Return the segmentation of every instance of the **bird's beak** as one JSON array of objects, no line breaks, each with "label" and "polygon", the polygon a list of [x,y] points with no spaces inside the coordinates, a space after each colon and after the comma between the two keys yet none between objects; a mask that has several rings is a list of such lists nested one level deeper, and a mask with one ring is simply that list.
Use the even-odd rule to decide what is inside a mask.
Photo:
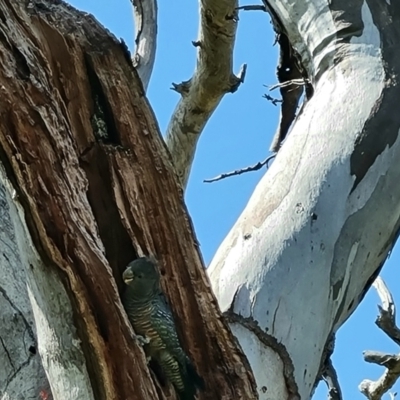
[{"label": "bird's beak", "polygon": [[128,270],[123,273],[123,279],[126,284],[130,284],[134,280],[134,276],[132,272]]}]

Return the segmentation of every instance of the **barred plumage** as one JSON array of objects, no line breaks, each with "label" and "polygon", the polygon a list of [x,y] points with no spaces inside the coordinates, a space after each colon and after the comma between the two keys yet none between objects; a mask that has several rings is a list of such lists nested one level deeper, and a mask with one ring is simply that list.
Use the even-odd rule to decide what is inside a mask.
[{"label": "barred plumage", "polygon": [[197,388],[203,388],[203,381],[196,372],[190,360],[181,347],[171,311],[161,290],[159,273],[157,267],[152,260],[146,257],[142,257],[130,263],[122,276],[127,286],[123,298],[123,303],[128,316],[136,334],[144,337],[149,342],[143,346],[146,355],[157,362],[166,378],[173,384],[181,400],[194,400]]}]

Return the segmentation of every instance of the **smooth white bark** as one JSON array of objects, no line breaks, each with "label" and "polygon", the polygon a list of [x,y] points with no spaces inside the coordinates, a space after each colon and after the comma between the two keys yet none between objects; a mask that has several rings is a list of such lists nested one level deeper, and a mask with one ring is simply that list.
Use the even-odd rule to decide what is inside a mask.
[{"label": "smooth white bark", "polygon": [[[291,35],[313,82],[315,95],[303,108],[285,144],[279,152],[274,163],[258,185],[244,211],[218,250],[209,269],[212,285],[222,311],[226,312],[235,333],[252,366],[258,385],[260,399],[309,399],[318,372],[323,350],[330,333],[338,329],[358,304],[368,281],[384,261],[395,237],[400,216],[400,166],[396,161],[400,156],[399,140],[379,155],[358,184],[354,187],[356,177],[351,173],[356,141],[363,135],[380,135],[364,130],[366,121],[378,110],[385,85],[379,34],[371,19],[371,14],[366,5],[361,9],[365,27],[360,37],[352,37],[349,44],[336,41],[336,28],[326,2],[316,1],[274,3],[286,26],[292,29]],[[266,381],[270,383],[269,391],[261,390]],[[283,363],[275,362],[278,356]],[[289,386],[292,394],[286,393]]]},{"label": "smooth white bark", "polygon": [[135,26],[135,53],[133,57],[133,62],[136,69],[142,82],[144,90],[147,91],[151,76],[155,60],[157,41],[157,4],[156,0],[131,0],[133,6]]}]

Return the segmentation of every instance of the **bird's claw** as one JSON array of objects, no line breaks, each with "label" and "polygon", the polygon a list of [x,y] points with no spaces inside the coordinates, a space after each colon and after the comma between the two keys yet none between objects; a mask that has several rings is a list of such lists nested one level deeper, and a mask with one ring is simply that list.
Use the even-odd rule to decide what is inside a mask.
[{"label": "bird's claw", "polygon": [[150,339],[147,337],[139,335],[135,335],[134,339],[139,343],[139,345],[143,346],[148,344],[150,343]]}]

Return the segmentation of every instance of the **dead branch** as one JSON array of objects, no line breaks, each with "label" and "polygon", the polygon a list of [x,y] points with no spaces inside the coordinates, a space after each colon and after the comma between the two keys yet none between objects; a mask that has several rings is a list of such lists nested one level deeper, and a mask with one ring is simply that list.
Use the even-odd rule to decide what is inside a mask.
[{"label": "dead branch", "polygon": [[147,90],[154,64],[157,44],[157,0],[131,0],[134,12],[135,40],[135,53],[132,60],[142,82],[145,92]]},{"label": "dead branch", "polygon": [[382,307],[378,306],[379,311],[379,315],[375,321],[376,325],[386,333],[396,344],[400,345],[400,330],[397,326],[395,321],[396,319],[396,310],[393,298],[390,292],[384,282],[381,278],[377,278],[373,285],[377,290],[379,295],[382,302]]},{"label": "dead branch", "polygon": [[341,400],[343,399],[341,390],[336,371],[330,358],[326,363],[324,372],[322,376],[323,380],[324,380],[328,387],[328,400]]},{"label": "dead branch", "polygon": [[249,11],[261,11],[266,12],[267,10],[265,6],[263,5],[244,5],[246,6],[241,6],[237,8],[238,10]]},{"label": "dead branch", "polygon": [[199,38],[195,43],[197,50],[197,63],[194,74],[191,79],[181,84],[174,84],[174,88],[182,95],[172,116],[166,132],[166,142],[172,156],[176,171],[183,187],[186,187],[198,140],[205,125],[224,95],[236,91],[244,78],[244,72],[237,77],[232,73],[233,57],[233,51],[238,19],[238,0],[200,0],[200,27]]},{"label": "dead branch", "polygon": [[[384,394],[390,390],[400,376],[400,355],[393,355],[385,353],[373,351],[364,351],[364,361],[383,366],[387,369],[378,380],[374,381],[366,379],[361,382],[358,389],[370,400],[380,400]],[[378,306],[380,314],[377,318],[376,323],[393,341],[399,344],[399,329],[396,325],[395,318],[395,306],[392,295],[384,282],[379,276],[373,284],[382,302],[382,306]]]},{"label": "dead branch", "polygon": [[255,165],[240,169],[226,173],[220,175],[214,178],[208,179],[203,180],[204,183],[210,183],[227,178],[228,177],[234,176],[253,171],[256,171],[260,169],[266,164],[268,168],[268,165],[269,161],[273,159],[276,155],[274,154],[269,156],[266,159],[261,162],[259,162]]},{"label": "dead branch", "polygon": [[293,79],[284,82],[269,86],[269,90],[272,91],[278,88],[286,88],[292,86],[292,85],[295,86],[299,87],[304,86],[308,83],[308,81],[303,79]]}]

